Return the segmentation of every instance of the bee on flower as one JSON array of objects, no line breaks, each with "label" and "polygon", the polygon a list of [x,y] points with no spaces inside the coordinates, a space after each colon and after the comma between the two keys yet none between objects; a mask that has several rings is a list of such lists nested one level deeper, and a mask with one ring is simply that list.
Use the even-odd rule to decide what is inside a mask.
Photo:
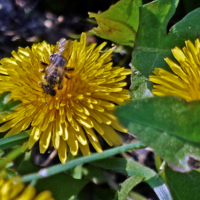
[{"label": "bee on flower", "polygon": [[80,149],[84,156],[90,155],[89,143],[91,143],[98,153],[103,151],[97,137],[97,133],[110,145],[121,145],[121,141],[115,130],[126,132],[128,130],[121,126],[113,113],[116,104],[121,104],[130,98],[128,90],[122,88],[128,84],[123,81],[127,75],[131,74],[131,70],[123,67],[113,67],[111,60],[113,49],[106,51],[101,51],[106,44],[105,42],[98,46],[94,43],[88,46],[86,44],[86,34],[82,33],[80,41],[74,41],[62,39],[57,42],[56,46],[47,44],[46,42],[35,44],[31,47],[19,48],[18,52],[12,51],[12,58],[2,58],[0,68],[0,93],[11,91],[10,99],[19,100],[23,103],[11,113],[0,118],[0,123],[4,123],[0,128],[0,132],[8,131],[6,137],[17,134],[31,126],[31,133],[27,144],[30,150],[36,142],[39,141],[40,152],[43,153],[51,146],[58,150],[59,157],[62,163],[65,163],[67,159],[67,154],[68,150],[75,157]]},{"label": "bee on flower", "polygon": [[43,89],[44,89],[44,92],[53,96],[57,95],[56,94],[55,86],[57,85],[57,89],[60,90],[63,88],[64,76],[68,79],[70,79],[68,75],[64,72],[67,71],[71,71],[75,69],[73,68],[68,68],[66,67],[67,63],[67,61],[65,57],[63,55],[64,53],[67,49],[67,47],[70,41],[66,41],[66,39],[62,38],[57,43],[54,50],[56,53],[51,54],[49,57],[50,62],[49,64],[42,61],[40,62],[46,67],[40,71],[42,72],[46,72],[43,79],[44,79],[44,82],[40,82],[39,84],[41,84]]}]

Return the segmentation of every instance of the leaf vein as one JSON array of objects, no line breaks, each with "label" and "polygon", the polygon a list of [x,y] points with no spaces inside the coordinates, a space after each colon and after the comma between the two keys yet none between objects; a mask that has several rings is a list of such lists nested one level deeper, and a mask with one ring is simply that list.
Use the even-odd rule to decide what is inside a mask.
[{"label": "leaf vein", "polygon": [[158,53],[171,54],[171,49],[167,49],[166,51],[166,49],[152,48],[140,46],[136,46],[133,48],[147,52],[153,52]]}]

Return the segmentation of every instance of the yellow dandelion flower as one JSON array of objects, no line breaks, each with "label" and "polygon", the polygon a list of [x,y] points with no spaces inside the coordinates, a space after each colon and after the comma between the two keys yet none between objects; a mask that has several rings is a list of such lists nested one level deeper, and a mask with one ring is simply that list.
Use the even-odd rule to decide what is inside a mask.
[{"label": "yellow dandelion flower", "polygon": [[155,68],[153,72],[156,75],[150,75],[149,80],[155,83],[152,91],[154,95],[161,96],[165,96],[169,95],[173,96],[177,96],[186,100],[187,101],[200,100],[200,55],[200,42],[198,38],[194,44],[189,40],[186,41],[186,46],[181,50],[178,46],[171,50],[174,56],[179,63],[179,65],[175,62],[168,58],[165,58],[165,60],[170,67],[173,72],[170,72],[161,68]]},{"label": "yellow dandelion flower", "polygon": [[5,178],[5,173],[3,170],[0,176],[0,199],[3,200],[54,200],[54,198],[52,196],[51,192],[47,191],[44,191],[39,194],[36,197],[36,191],[35,187],[31,186],[30,185],[26,187],[24,183],[20,181],[20,177],[9,178]]},{"label": "yellow dandelion flower", "polygon": [[[19,47],[18,52],[12,52],[12,58],[5,58],[1,60],[0,73],[0,83],[1,93],[8,91],[12,92],[11,93],[10,99],[19,100],[23,103],[12,113],[0,118],[0,123],[6,123],[0,127],[0,133],[9,130],[5,137],[17,134],[26,129],[31,125],[32,129],[28,144],[30,150],[35,143],[39,140],[40,152],[44,153],[52,144],[56,150],[57,148],[59,157],[62,163],[65,163],[67,159],[67,151],[70,151],[73,156],[77,155],[79,148],[84,156],[90,154],[89,145],[89,141],[98,152],[103,152],[94,129],[100,134],[109,145],[120,145],[121,141],[114,129],[118,130],[122,132],[127,132],[127,130],[121,126],[113,113],[116,104],[120,104],[129,99],[129,95],[128,90],[122,88],[127,82],[120,82],[132,71],[123,67],[113,67],[111,60],[113,49],[106,51],[101,51],[106,44],[106,41],[97,47],[95,43],[86,47],[86,35],[84,32],[81,37],[80,42],[76,41],[66,41],[65,46],[61,46],[57,43],[56,47],[45,42],[33,45],[31,49],[29,47],[23,48]],[[56,61],[52,61],[55,55],[60,56],[58,49],[62,52],[62,58],[67,61],[62,64],[60,60],[57,64],[57,75],[53,74],[57,82],[52,82],[49,86],[46,76],[48,67],[53,64],[56,65]],[[60,67],[65,64],[66,68],[62,79],[58,76],[61,74]],[[53,73],[50,69],[48,73]]]}]

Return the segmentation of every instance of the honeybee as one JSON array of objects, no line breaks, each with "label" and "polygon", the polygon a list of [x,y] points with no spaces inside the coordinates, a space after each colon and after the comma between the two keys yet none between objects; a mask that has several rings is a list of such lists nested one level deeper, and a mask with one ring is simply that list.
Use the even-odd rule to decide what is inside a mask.
[{"label": "honeybee", "polygon": [[45,74],[43,77],[43,82],[38,83],[43,86],[42,87],[44,91],[46,94],[50,94],[51,96],[55,96],[56,94],[55,86],[56,87],[57,85],[58,90],[61,90],[63,87],[63,83],[64,77],[68,79],[70,79],[70,78],[66,73],[65,75],[65,71],[72,71],[75,69],[66,67],[67,63],[68,63],[67,59],[63,56],[64,51],[66,50],[67,46],[70,41],[66,41],[66,39],[65,38],[61,38],[57,43],[55,47],[54,53],[49,56],[49,60],[50,62],[49,64],[42,61],[41,62],[41,63],[45,68],[39,71],[45,73]]}]

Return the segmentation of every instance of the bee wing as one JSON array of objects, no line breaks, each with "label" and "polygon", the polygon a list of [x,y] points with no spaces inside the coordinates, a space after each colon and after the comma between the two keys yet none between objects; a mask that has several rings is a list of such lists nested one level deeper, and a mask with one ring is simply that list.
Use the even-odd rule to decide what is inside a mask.
[{"label": "bee wing", "polygon": [[47,76],[51,76],[51,75],[55,70],[55,64],[51,63],[50,63],[48,67],[46,72]]},{"label": "bee wing", "polygon": [[59,53],[63,56],[68,60],[70,59],[72,53],[73,47],[73,45],[72,40],[66,40],[65,38],[61,38],[56,44],[54,51],[54,53],[58,52]]},{"label": "bee wing", "polygon": [[54,52],[58,52],[58,53],[62,54],[63,52],[66,48],[67,42],[65,38],[61,38],[56,44],[54,51]]},{"label": "bee wing", "polygon": [[54,53],[56,54],[52,54],[51,57],[51,61],[47,69],[47,74],[50,74],[55,71],[55,69],[61,68],[65,69],[64,68],[67,62],[66,60],[62,55],[58,54]]}]

